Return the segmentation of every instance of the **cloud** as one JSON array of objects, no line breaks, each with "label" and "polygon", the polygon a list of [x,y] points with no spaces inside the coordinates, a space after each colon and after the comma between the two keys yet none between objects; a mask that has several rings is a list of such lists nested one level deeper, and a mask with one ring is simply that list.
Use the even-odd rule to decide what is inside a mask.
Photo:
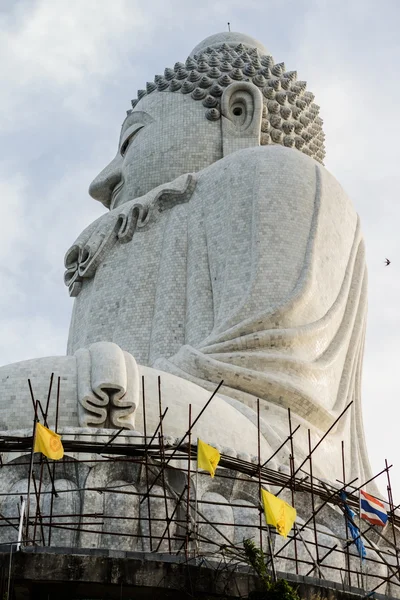
[{"label": "cloud", "polygon": [[0,223],[0,321],[0,337],[3,341],[0,350],[0,364],[46,355],[65,353],[69,318],[72,306],[72,302],[63,283],[63,258],[66,250],[84,227],[105,211],[101,204],[92,201],[85,201],[87,196],[86,189],[97,167],[87,164],[82,168],[75,165],[67,165],[66,173],[58,178],[56,185],[50,187],[45,195],[39,197],[33,181],[10,168],[11,163],[0,165],[0,196],[3,201]]},{"label": "cloud", "polygon": [[26,237],[26,231],[23,206],[24,204],[24,197],[27,185],[27,181],[22,173],[16,172],[8,173],[9,164],[5,163],[0,163],[0,198],[2,198],[2,217],[0,220],[0,264],[11,265],[18,267],[23,254],[24,241]]},{"label": "cloud", "polygon": [[67,4],[62,0],[43,0],[29,1],[17,0],[12,6],[12,11],[1,14],[0,23],[2,34],[0,41],[0,53],[2,65],[2,90],[0,110],[2,128],[22,128],[32,115],[38,116],[38,99],[42,108],[48,103],[78,110],[80,103],[86,104],[95,98],[101,86],[102,80],[115,70],[115,64],[122,68],[127,59],[123,51],[127,37],[140,39],[141,32],[145,31],[149,14],[145,17],[139,3],[134,0],[115,0],[108,2],[69,0]]},{"label": "cloud", "polygon": [[31,316],[28,318],[22,317],[3,319],[0,320],[0,338],[3,342],[0,348],[0,364],[7,364],[37,357],[45,356],[64,355],[66,346],[64,331],[57,327],[53,326],[49,320],[40,316]]}]

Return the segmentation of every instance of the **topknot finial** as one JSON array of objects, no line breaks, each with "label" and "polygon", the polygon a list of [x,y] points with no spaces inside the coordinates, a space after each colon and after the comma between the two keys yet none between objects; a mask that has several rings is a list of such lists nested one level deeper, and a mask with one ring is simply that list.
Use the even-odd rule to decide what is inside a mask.
[{"label": "topknot finial", "polygon": [[206,51],[207,47],[211,50],[215,47],[220,47],[223,45],[223,50],[229,50],[241,45],[247,49],[257,49],[264,55],[269,54],[267,50],[262,43],[248,35],[237,32],[232,32],[223,32],[209,36],[197,45],[190,54],[191,57]]}]

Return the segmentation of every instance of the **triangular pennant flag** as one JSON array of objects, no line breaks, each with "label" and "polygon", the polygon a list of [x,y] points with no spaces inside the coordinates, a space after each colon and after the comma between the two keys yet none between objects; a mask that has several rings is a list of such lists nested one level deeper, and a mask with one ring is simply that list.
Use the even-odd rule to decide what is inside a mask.
[{"label": "triangular pennant flag", "polygon": [[45,427],[38,422],[36,425],[36,431],[34,447],[34,452],[40,452],[49,458],[56,460],[61,459],[64,455],[64,449],[61,440],[61,436]]},{"label": "triangular pennant flag", "polygon": [[198,468],[204,469],[210,473],[213,478],[218,464],[220,460],[220,455],[219,451],[215,448],[198,439],[197,450],[197,464]]},{"label": "triangular pennant flag", "polygon": [[262,489],[261,492],[265,516],[267,524],[274,526],[279,534],[286,538],[295,521],[297,513],[294,508],[284,501],[278,498],[266,490]]}]

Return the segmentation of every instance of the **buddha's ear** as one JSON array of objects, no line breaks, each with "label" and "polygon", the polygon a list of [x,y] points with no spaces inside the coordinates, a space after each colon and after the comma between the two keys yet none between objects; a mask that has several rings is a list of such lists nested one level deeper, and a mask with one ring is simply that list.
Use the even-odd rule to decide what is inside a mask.
[{"label": "buddha's ear", "polygon": [[254,84],[247,82],[235,82],[230,85],[224,90],[221,100],[222,126],[223,156],[227,155],[238,150],[246,148],[260,145],[260,136],[263,104],[261,92]]}]

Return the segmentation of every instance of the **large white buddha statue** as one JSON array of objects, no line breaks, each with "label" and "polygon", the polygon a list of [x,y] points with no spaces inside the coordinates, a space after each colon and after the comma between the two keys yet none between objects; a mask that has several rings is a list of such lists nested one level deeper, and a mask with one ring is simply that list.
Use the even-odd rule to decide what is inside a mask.
[{"label": "large white buddha statue", "polygon": [[[315,444],[350,402],[354,403],[318,450],[314,463],[318,474],[334,479],[342,476],[340,441],[345,442],[348,477],[368,478],[369,472],[361,415],[360,384],[366,313],[366,268],[359,219],[341,186],[323,166],[324,152],[322,125],[313,97],[294,71],[286,71],[283,63],[276,64],[264,47],[251,37],[236,33],[212,35],[196,47],[186,61],[167,69],[139,92],[123,123],[115,159],[91,182],[90,196],[103,203],[108,211],[84,230],[66,254],[66,283],[74,300],[67,357],[49,357],[0,368],[2,386],[1,429],[13,430],[32,426],[26,380],[30,377],[37,396],[46,394],[50,372],[62,376],[60,426],[143,429],[140,402],[141,374],[148,383],[149,423],[155,427],[158,420],[157,376],[161,374],[164,405],[170,408],[163,432],[179,436],[187,429],[188,404],[199,410],[222,379],[223,383],[218,395],[204,414],[196,430],[209,441],[245,453],[257,453],[256,402],[260,398],[263,457],[267,458],[288,435],[287,407],[291,409],[293,424],[302,426],[295,438],[296,456],[301,459],[308,453],[307,428]],[[279,459],[285,463],[289,453],[284,448]]]}]

